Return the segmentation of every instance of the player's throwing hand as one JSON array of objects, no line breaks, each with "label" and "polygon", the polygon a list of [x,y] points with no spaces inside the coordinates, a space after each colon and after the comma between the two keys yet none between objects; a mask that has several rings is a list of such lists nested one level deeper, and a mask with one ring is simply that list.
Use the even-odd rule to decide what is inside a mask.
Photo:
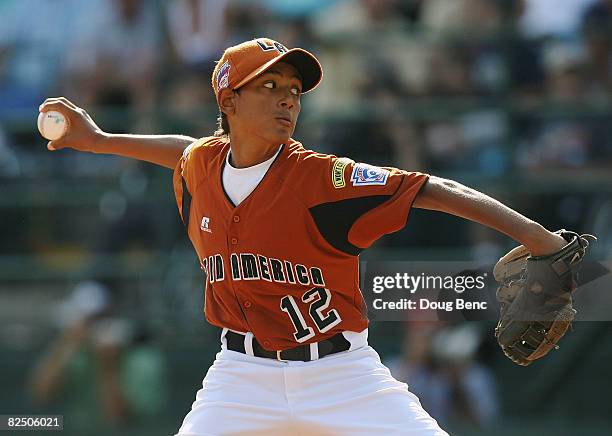
[{"label": "player's throwing hand", "polygon": [[39,112],[57,111],[64,115],[68,123],[68,130],[66,134],[57,140],[49,141],[46,148],[51,151],[58,150],[64,148],[72,148],[81,151],[87,151],[91,152],[95,151],[95,145],[105,134],[96,124],[86,111],[64,97],[59,97],[55,98],[48,98],[39,107]]}]

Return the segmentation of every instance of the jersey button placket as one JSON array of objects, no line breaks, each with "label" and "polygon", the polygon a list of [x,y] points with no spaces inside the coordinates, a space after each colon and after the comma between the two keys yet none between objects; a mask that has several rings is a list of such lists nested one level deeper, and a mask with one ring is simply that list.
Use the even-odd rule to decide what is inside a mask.
[{"label": "jersey button placket", "polygon": [[252,305],[251,301],[247,300],[243,303],[244,308],[249,309],[249,308],[253,306]]},{"label": "jersey button placket", "polygon": [[[234,236],[235,237],[231,237],[230,240],[231,245],[237,245],[238,243],[238,239]],[[232,218],[232,220],[234,224],[239,222],[240,220],[240,219],[239,215],[234,215]],[[232,227],[231,224],[230,227]],[[234,231],[236,230],[235,228]]]}]

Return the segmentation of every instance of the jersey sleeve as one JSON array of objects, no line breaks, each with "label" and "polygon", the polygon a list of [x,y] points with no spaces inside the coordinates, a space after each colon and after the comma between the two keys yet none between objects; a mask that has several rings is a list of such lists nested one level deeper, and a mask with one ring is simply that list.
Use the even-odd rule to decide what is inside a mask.
[{"label": "jersey sleeve", "polygon": [[183,224],[188,228],[192,193],[194,193],[198,183],[198,177],[202,177],[203,168],[199,168],[198,150],[205,144],[206,137],[193,142],[185,149],[174,170],[173,177],[173,187],[179,213]]},{"label": "jersey sleeve", "polygon": [[335,248],[347,254],[356,255],[369,246],[382,236],[400,230],[406,225],[414,200],[429,176],[423,173],[406,171],[391,167],[378,167],[333,156],[317,155],[317,168],[312,170],[319,176],[314,184],[318,189],[309,188],[307,198],[310,213],[322,237]]}]

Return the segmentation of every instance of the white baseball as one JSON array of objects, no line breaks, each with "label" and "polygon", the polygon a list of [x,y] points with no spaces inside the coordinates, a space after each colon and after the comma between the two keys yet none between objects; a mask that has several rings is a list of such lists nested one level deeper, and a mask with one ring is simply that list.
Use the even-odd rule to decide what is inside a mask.
[{"label": "white baseball", "polygon": [[46,112],[40,112],[37,122],[38,129],[43,137],[49,140],[56,140],[65,135],[68,125],[66,118],[58,111],[48,111]]}]

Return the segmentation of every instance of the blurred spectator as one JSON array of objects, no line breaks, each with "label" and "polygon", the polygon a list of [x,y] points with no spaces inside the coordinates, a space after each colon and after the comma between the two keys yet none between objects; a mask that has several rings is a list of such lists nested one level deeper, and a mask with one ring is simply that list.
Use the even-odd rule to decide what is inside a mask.
[{"label": "blurred spectator", "polygon": [[19,160],[17,156],[8,143],[7,137],[0,124],[0,178],[7,177],[14,177],[18,176],[21,172],[21,168]]},{"label": "blurred spectator", "polygon": [[440,171],[456,168],[461,165],[464,154],[464,149],[468,146],[464,142],[462,136],[460,126],[456,123],[452,121],[431,122],[426,128],[424,136],[426,143],[426,151],[428,158],[428,163],[427,167],[433,172]]},{"label": "blurred spectator", "polygon": [[171,126],[171,130],[198,137],[206,136],[216,129],[215,119],[218,109],[211,87],[209,77],[211,76],[199,71],[183,71],[172,74],[172,79],[165,85],[163,95],[164,107],[172,109],[166,115],[165,123]]},{"label": "blurred spectator", "polygon": [[484,429],[493,425],[499,414],[499,401],[496,389],[496,384],[491,371],[476,360],[476,353],[482,341],[478,326],[474,324],[463,324],[459,326],[444,326],[440,323],[412,322],[405,333],[401,355],[387,363],[394,377],[407,383],[410,390],[419,397],[423,405],[442,426],[459,427],[470,427]]},{"label": "blurred spectator", "polygon": [[404,24],[400,2],[396,0],[338,0],[329,3],[329,7],[323,8],[314,15],[312,19],[315,32],[319,37],[328,37],[349,32],[356,34],[364,32],[380,32],[385,33],[400,30]]},{"label": "blurred spectator", "polygon": [[104,315],[108,315],[110,304],[108,289],[95,282],[85,282],[76,286],[71,296],[61,307],[59,320],[63,330],[61,336],[52,344],[36,366],[32,376],[32,391],[35,399],[42,403],[52,402],[60,392],[65,391],[73,400],[68,402],[68,415],[72,424],[83,427],[100,421],[106,423],[120,423],[127,418],[127,405],[121,390],[118,369],[120,347],[126,344],[128,332],[124,323],[103,323]]},{"label": "blurred spectator", "polygon": [[[519,165],[524,168],[542,168],[546,167],[579,168],[589,164],[590,160],[594,157],[591,150],[592,136],[590,129],[592,123],[570,114],[541,119],[536,125],[531,135],[524,135],[525,141],[520,144],[517,155]],[[550,102],[569,106],[583,101],[586,96],[586,84],[581,73],[582,59],[582,53],[577,45],[565,43],[553,42],[544,46],[543,58],[546,74],[545,95]]]},{"label": "blurred spectator", "polygon": [[[393,140],[390,135],[385,129],[385,124],[374,119],[367,122],[343,121],[333,120],[333,126],[328,126],[322,141],[330,152],[340,156],[348,157],[359,162],[366,162],[374,165],[389,166],[395,162]],[[407,143],[403,146],[409,146]]]},{"label": "blurred spectator", "polygon": [[27,111],[32,114],[40,103],[49,93],[54,91],[63,72],[64,60],[70,57],[73,49],[79,38],[78,30],[81,19],[81,14],[85,15],[89,5],[77,0],[57,0],[40,2],[36,0],[5,0],[0,3],[0,116],[15,111]]},{"label": "blurred spectator", "polygon": [[[403,142],[407,139],[391,135],[389,123],[392,115],[397,109],[397,103],[405,94],[395,72],[391,66],[383,60],[373,57],[367,59],[364,66],[365,70],[364,74],[359,77],[356,87],[357,98],[362,101],[367,101],[372,104],[368,107],[363,107],[364,112],[372,115],[366,121],[361,118],[355,121],[350,120],[340,121],[333,119],[328,121],[322,141],[331,153],[376,165],[387,166],[394,165],[397,159],[396,152],[400,149],[411,145]],[[342,127],[337,127],[340,122]]]},{"label": "blurred spectator", "polygon": [[227,36],[224,42],[224,48],[240,43],[247,40],[263,36],[274,36],[274,27],[276,23],[272,18],[270,12],[264,3],[241,0],[229,2],[226,12],[227,26],[228,31]]},{"label": "blurred spectator", "polygon": [[92,3],[91,7],[95,10],[95,17],[90,28],[85,31],[80,42],[78,53],[68,67],[68,75],[63,84],[67,96],[75,96],[85,106],[100,105],[122,107],[132,107],[142,110],[151,109],[155,98],[155,77],[160,65],[160,46],[161,42],[159,9],[155,3],[142,0],[112,0]]},{"label": "blurred spectator", "polygon": [[425,29],[437,33],[446,34],[450,33],[463,34],[468,37],[477,35],[483,33],[491,33],[500,30],[501,20],[501,11],[499,8],[499,1],[495,0],[429,0],[422,3],[422,12],[421,23]]},{"label": "blurred spectator", "polygon": [[475,171],[481,174],[499,175],[506,171],[509,165],[509,158],[503,148],[503,143],[507,130],[507,120],[505,114],[498,110],[473,110],[460,117],[427,123],[424,129],[425,154],[426,168],[433,172],[457,171],[464,172]]},{"label": "blurred spectator", "polygon": [[66,417],[64,429],[72,434],[88,434],[91,428],[112,430],[139,423],[138,419],[150,418],[163,409],[166,396],[163,360],[159,352],[147,346],[142,346],[143,335],[135,336],[134,324],[116,316],[109,291],[105,286],[97,282],[87,281],[78,284],[70,296],[60,307],[58,320],[63,331],[51,345],[35,366],[31,375],[31,392],[38,405],[54,404],[57,411],[58,399],[63,399],[61,409]]},{"label": "blurred spectator", "polygon": [[389,118],[384,128],[389,134],[393,148],[393,153],[394,159],[392,163],[398,167],[412,171],[421,171],[425,172],[426,170],[423,154],[423,146],[417,123],[406,119],[403,117],[397,116]]},{"label": "blurred spectator", "polygon": [[[422,48],[412,44],[409,37],[403,32],[405,23],[399,0],[338,0],[321,9],[311,16],[310,20],[313,38],[317,41],[332,43],[323,45],[320,52],[316,53],[325,68],[325,78],[312,99],[317,106],[332,110],[353,108],[363,103],[359,96],[359,89],[367,76],[373,69],[380,81],[376,86],[384,86],[388,80],[403,84],[412,80],[417,82],[414,86],[418,88],[419,76],[423,76],[418,60],[422,56]],[[400,77],[401,82],[396,81],[400,66],[404,68],[401,73],[408,78]],[[382,65],[378,66],[373,64],[383,61]],[[377,37],[371,38],[372,33]]]},{"label": "blurred spectator", "polygon": [[308,47],[310,51],[316,51],[317,47],[315,42],[315,38],[312,32],[310,21],[303,17],[298,17],[293,19],[287,19],[279,22],[279,24],[275,29],[275,36],[276,40],[283,41],[286,46],[291,47]]},{"label": "blurred spectator", "polygon": [[526,11],[525,0],[518,0],[507,3],[507,21],[509,33],[503,38],[504,47],[502,52],[506,66],[506,84],[514,97],[526,100],[539,98],[542,94],[542,87],[545,76],[541,58],[541,41],[532,38],[520,30],[521,22]]},{"label": "blurred spectator", "polygon": [[586,88],[581,71],[581,66],[584,59],[579,47],[574,44],[570,44],[557,42],[548,44],[544,48],[543,53],[544,65],[547,76],[546,81],[546,96],[551,100],[558,103],[567,103],[576,102],[584,97]]},{"label": "blurred spectator", "polygon": [[564,0],[561,6],[558,0],[520,0],[524,5],[524,12],[520,21],[522,32],[529,37],[534,38],[554,35],[564,37],[571,37],[579,30],[580,18],[585,9],[596,0]]},{"label": "blurred spectator", "polygon": [[473,90],[469,75],[470,59],[466,50],[462,47],[457,47],[449,45],[445,46],[441,44],[430,48],[432,50],[429,61],[429,74],[427,84],[427,94],[434,96],[455,96],[468,94]]},{"label": "blurred spectator", "polygon": [[600,0],[587,9],[583,17],[582,26],[582,33],[585,45],[587,58],[584,70],[585,80],[588,85],[590,96],[600,99],[604,97],[609,100],[612,93],[612,0]]},{"label": "blurred spectator", "polygon": [[166,3],[166,16],[171,48],[181,64],[189,68],[194,68],[209,76],[214,66],[213,61],[219,58],[226,45],[228,30],[226,24],[226,11],[229,0],[174,0]]},{"label": "blurred spectator", "polygon": [[519,146],[517,157],[519,166],[529,169],[558,168],[579,168],[588,164],[590,156],[590,136],[587,126],[575,120],[565,118],[545,123],[540,127],[535,135],[531,140],[527,140]]}]

